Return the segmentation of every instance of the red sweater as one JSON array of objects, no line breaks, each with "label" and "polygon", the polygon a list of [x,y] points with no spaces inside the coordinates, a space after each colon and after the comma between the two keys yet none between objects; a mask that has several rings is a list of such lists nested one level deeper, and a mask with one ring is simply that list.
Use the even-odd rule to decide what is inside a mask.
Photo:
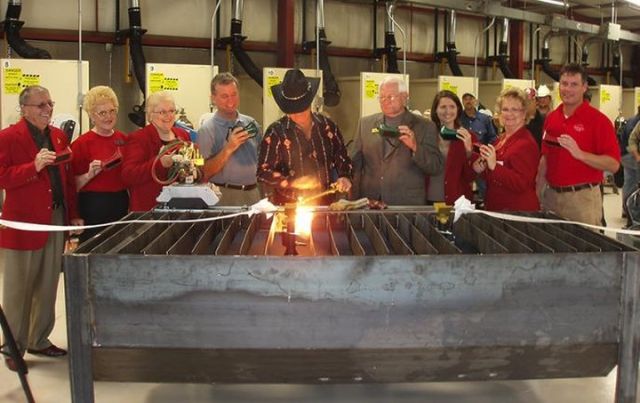
[{"label": "red sweater", "polygon": [[[18,123],[0,131],[0,187],[6,190],[6,197],[3,207],[2,218],[8,220],[44,224],[51,224],[53,200],[51,186],[47,167],[37,173],[35,167],[35,156],[39,151],[29,131],[26,121],[22,118]],[[48,238],[48,232],[34,232],[3,228],[0,232],[0,247],[18,250],[36,250],[44,247]],[[58,165],[63,188],[67,220],[79,217],[76,209],[77,203],[77,196],[74,177],[69,162]],[[58,152],[65,150],[68,145],[67,137],[62,131],[50,126],[50,137],[54,150]]]},{"label": "red sweater", "polygon": [[[147,211],[155,207],[156,200],[163,187],[152,179],[151,169],[154,161],[162,146],[162,142],[154,125],[150,124],[143,128],[131,133],[128,141],[123,150],[122,180],[128,186],[130,199],[129,211]],[[173,127],[172,130],[178,140],[190,141],[188,133],[180,128]],[[166,176],[167,171],[158,163],[156,169],[159,177]]]},{"label": "red sweater", "polygon": [[[107,137],[99,135],[93,131],[89,131],[82,135],[72,143],[73,159],[72,165],[75,176],[85,174],[88,170],[90,162],[94,160],[106,161],[114,155],[118,149],[122,149],[126,140],[126,135],[119,131],[115,131],[112,136]],[[94,178],[87,183],[80,191],[105,192],[117,192],[126,189],[121,175],[122,165],[107,171],[102,171]]]},{"label": "red sweater", "polygon": [[496,150],[497,163],[495,168],[492,172],[488,168],[482,173],[487,182],[487,188],[485,200],[486,209],[492,211],[538,211],[540,207],[536,192],[535,182],[539,160],[538,146],[533,137],[526,127],[522,127],[508,138],[505,143]]}]

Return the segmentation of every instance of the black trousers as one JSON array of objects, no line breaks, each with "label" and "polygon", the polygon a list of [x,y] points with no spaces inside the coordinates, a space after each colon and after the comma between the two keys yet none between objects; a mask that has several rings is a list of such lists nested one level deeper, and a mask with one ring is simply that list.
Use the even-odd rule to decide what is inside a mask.
[{"label": "black trousers", "polygon": [[[126,190],[116,192],[78,192],[78,208],[80,216],[84,219],[86,225],[100,224],[119,220],[127,214],[129,205],[129,196]],[[92,237],[104,228],[85,230],[79,237],[81,243]]]}]

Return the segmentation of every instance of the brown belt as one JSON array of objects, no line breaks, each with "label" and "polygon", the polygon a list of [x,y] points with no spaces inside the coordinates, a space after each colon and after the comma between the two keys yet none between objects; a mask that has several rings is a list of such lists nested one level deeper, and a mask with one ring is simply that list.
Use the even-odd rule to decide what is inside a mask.
[{"label": "brown belt", "polygon": [[249,191],[254,189],[257,187],[257,183],[246,185],[236,185],[227,183],[221,184],[223,183],[214,183],[217,187],[232,189],[236,190]]},{"label": "brown belt", "polygon": [[572,192],[576,192],[581,190],[588,189],[601,186],[600,185],[600,183],[583,183],[585,184],[580,184],[571,186],[567,186],[559,187],[549,186],[549,188],[559,193]]}]

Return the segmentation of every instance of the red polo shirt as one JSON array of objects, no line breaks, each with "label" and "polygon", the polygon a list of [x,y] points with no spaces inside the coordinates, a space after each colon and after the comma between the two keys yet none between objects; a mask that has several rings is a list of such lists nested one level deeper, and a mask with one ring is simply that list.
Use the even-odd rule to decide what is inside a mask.
[{"label": "red polo shirt", "polygon": [[584,101],[574,112],[571,116],[565,117],[563,111],[563,104],[559,106],[546,117],[544,125],[542,148],[542,153],[546,158],[547,171],[546,178],[550,186],[558,187],[575,185],[587,183],[600,183],[603,179],[603,172],[573,158],[569,152],[561,146],[551,145],[546,141],[557,142],[557,138],[563,134],[567,134],[574,138],[580,148],[584,151],[598,155],[608,155],[620,162],[620,152],[617,142],[613,125],[607,116],[591,106],[588,102]]}]

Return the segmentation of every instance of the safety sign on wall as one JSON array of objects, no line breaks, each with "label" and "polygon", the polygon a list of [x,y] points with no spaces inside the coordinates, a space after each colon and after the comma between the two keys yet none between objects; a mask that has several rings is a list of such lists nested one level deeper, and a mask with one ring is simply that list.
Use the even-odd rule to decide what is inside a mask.
[{"label": "safety sign on wall", "polygon": [[150,93],[153,93],[161,91],[178,91],[180,82],[179,78],[175,77],[167,77],[164,73],[160,72],[154,72],[149,75],[149,85]]},{"label": "safety sign on wall", "polygon": [[26,87],[34,85],[40,85],[40,75],[38,74],[23,73],[22,68],[10,67],[6,67],[3,71],[3,94],[13,94],[17,95]]}]

